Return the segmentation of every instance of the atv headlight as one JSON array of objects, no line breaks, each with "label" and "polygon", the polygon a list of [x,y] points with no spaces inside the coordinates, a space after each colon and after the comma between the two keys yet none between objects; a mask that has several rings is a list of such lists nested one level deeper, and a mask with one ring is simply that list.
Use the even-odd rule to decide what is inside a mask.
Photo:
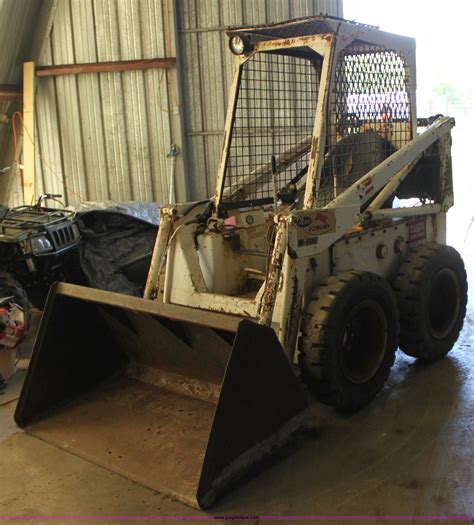
[{"label": "atv headlight", "polygon": [[53,250],[53,247],[50,241],[44,236],[38,236],[36,237],[32,237],[30,243],[31,241],[31,247],[33,254],[38,255]]},{"label": "atv headlight", "polygon": [[249,52],[252,48],[251,42],[250,42],[249,38],[244,35],[234,35],[230,37],[229,44],[230,49],[233,53],[237,55],[241,55]]}]

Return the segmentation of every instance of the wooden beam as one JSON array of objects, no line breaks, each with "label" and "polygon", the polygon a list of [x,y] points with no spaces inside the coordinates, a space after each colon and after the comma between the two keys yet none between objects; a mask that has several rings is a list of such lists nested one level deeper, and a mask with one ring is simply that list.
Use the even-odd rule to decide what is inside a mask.
[{"label": "wooden beam", "polygon": [[73,74],[94,73],[105,73],[149,69],[155,68],[168,69],[172,68],[175,62],[175,58],[157,58],[153,59],[135,60],[108,62],[89,63],[60,65],[40,66],[36,68],[36,76],[52,76]]},{"label": "wooden beam", "polygon": [[35,147],[34,143],[35,137],[34,99],[35,95],[35,66],[34,62],[25,62],[23,65],[23,119],[24,123],[23,136],[23,188],[24,204],[29,205],[35,202]]},{"label": "wooden beam", "polygon": [[0,85],[0,101],[10,101],[21,100],[23,95],[22,91],[20,86],[10,85]]}]

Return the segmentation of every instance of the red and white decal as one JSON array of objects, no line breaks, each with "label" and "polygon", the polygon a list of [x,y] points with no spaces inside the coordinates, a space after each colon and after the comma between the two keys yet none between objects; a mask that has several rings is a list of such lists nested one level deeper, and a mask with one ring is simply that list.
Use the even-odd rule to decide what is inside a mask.
[{"label": "red and white decal", "polygon": [[15,304],[11,303],[11,304],[0,307],[0,325],[1,329],[0,334],[0,347],[14,348],[22,342],[26,334],[25,329],[25,319],[23,310]]},{"label": "red and white decal", "polygon": [[314,212],[301,212],[297,215],[294,216],[294,221],[298,228],[298,246],[306,246],[313,245],[318,243],[318,236],[321,235],[334,232],[336,228],[336,218],[333,211],[318,211]]},{"label": "red and white decal", "polygon": [[425,216],[420,218],[418,218],[408,221],[408,243],[412,244],[421,242],[426,240],[427,237],[426,220]]},{"label": "red and white decal", "polygon": [[328,225],[332,216],[328,215],[327,213],[317,212],[313,215],[313,221],[318,221],[324,225]]},{"label": "red and white decal", "polygon": [[361,182],[358,187],[359,191],[359,195],[361,199],[365,198],[371,194],[374,190],[374,188],[373,181],[371,177],[368,177],[362,181]]}]

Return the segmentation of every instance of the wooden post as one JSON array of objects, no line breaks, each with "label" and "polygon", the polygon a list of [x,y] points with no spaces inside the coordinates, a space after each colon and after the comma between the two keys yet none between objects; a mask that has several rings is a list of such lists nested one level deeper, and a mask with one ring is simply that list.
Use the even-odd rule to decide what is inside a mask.
[{"label": "wooden post", "polygon": [[35,199],[35,121],[34,105],[35,87],[35,67],[34,62],[25,62],[23,66],[23,118],[24,122],[23,137],[23,186],[24,204],[29,205],[34,203]]}]

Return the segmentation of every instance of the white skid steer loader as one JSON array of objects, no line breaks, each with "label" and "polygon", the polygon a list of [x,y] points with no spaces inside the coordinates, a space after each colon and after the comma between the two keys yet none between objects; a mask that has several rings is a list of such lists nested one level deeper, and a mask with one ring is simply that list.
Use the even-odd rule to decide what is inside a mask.
[{"label": "white skid steer loader", "polygon": [[235,59],[215,194],[210,201],[162,207],[161,222],[143,299],[61,283],[51,289],[16,414],[17,424],[37,436],[150,487],[201,508],[208,507],[223,490],[282,445],[307,422],[308,401],[292,364],[298,360],[302,378],[318,399],[343,411],[354,411],[374,398],[388,378],[397,347],[411,356],[430,361],[446,356],[458,337],[465,315],[467,287],[463,262],[457,252],[446,245],[446,213],[453,203],[450,144],[451,117],[417,122],[415,102],[415,41],[371,27],[328,17],[313,17],[264,26],[229,29],[230,47]]}]

